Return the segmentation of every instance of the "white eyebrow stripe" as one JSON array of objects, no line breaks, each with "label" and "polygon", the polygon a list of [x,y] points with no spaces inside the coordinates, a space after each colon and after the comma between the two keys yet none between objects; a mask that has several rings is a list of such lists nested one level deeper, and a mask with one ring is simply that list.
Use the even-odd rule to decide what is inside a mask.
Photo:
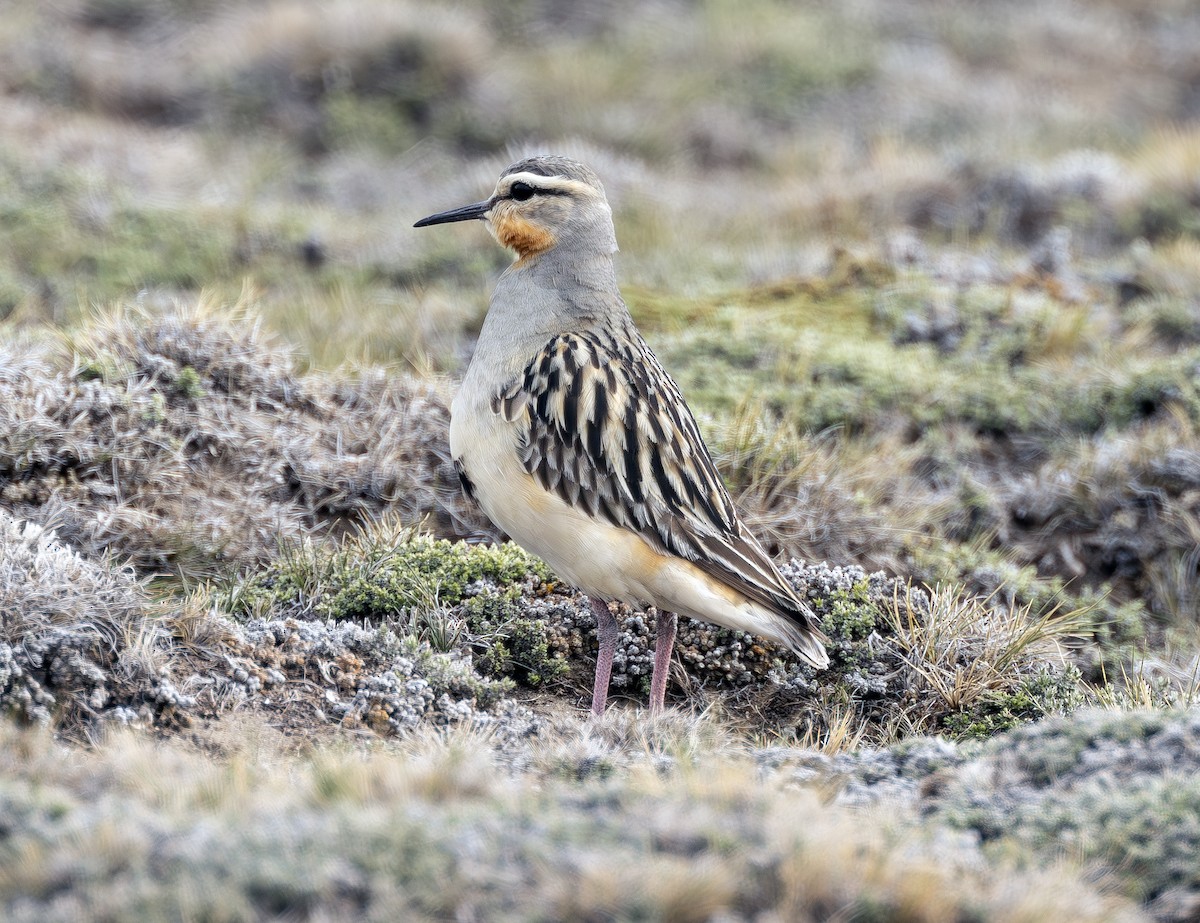
[{"label": "white eyebrow stripe", "polygon": [[517,182],[524,182],[540,191],[558,194],[579,194],[595,195],[595,191],[585,183],[563,177],[549,177],[530,172],[519,172],[502,177],[497,189],[497,193],[507,194],[513,184]]}]

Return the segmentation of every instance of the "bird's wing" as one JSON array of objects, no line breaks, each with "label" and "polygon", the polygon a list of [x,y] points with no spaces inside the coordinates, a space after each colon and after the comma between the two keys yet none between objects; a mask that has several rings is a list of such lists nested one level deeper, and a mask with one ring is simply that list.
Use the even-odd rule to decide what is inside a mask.
[{"label": "bird's wing", "polygon": [[657,551],[685,559],[747,597],[815,628],[813,615],[779,573],[762,547],[740,520],[679,389],[635,330],[618,340],[604,331],[556,335],[492,400],[492,410],[522,427],[519,451],[524,468],[544,487],[577,509],[638,534]]}]

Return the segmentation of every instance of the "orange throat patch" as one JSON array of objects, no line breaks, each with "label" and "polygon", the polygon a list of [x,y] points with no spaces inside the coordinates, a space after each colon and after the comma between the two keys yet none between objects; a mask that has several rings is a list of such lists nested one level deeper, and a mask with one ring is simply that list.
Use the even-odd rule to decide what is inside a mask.
[{"label": "orange throat patch", "polygon": [[556,244],[556,240],[550,232],[516,216],[506,215],[494,224],[496,238],[504,246],[515,251],[522,262],[550,249]]}]

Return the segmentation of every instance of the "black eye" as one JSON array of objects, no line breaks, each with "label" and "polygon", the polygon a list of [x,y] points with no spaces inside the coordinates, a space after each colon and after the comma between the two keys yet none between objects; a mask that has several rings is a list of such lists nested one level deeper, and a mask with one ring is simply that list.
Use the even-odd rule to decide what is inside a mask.
[{"label": "black eye", "polygon": [[510,190],[510,194],[511,198],[517,201],[525,201],[531,198],[535,194],[536,190],[528,184],[520,181],[512,183]]}]

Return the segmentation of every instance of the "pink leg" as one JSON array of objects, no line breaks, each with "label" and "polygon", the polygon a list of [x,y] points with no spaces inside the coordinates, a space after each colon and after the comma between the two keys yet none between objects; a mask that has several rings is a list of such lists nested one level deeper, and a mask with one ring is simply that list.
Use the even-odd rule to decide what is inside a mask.
[{"label": "pink leg", "polygon": [[652,714],[660,713],[664,709],[666,687],[677,626],[677,617],[676,613],[660,612],[658,616],[657,635],[652,676],[650,703],[650,710]]},{"label": "pink leg", "polygon": [[599,651],[596,668],[592,702],[592,714],[597,717],[602,716],[605,708],[612,667],[619,631],[616,620],[605,602],[590,597],[591,607],[596,620],[599,640]]}]

